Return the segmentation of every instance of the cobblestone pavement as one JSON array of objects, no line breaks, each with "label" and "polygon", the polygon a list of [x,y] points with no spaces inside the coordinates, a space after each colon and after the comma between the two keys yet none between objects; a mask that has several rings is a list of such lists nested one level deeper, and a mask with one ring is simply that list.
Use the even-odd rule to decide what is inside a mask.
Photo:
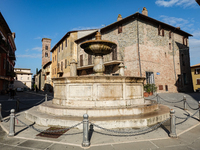
[{"label": "cobblestone pavement", "polygon": [[[22,124],[18,121],[16,121],[16,129],[15,127],[16,135],[13,137],[9,137],[7,136],[9,129],[9,116],[3,118],[4,122],[0,122],[0,150],[13,150],[11,149],[19,150],[55,150],[70,149],[77,150],[81,149],[98,150],[103,150],[101,149],[110,150],[128,150],[132,149],[136,150],[145,149],[179,150],[198,150],[200,146],[200,133],[199,112],[193,109],[198,108],[198,103],[200,100],[200,93],[167,93],[169,94],[160,93],[158,100],[155,95],[147,98],[148,99],[153,99],[175,110],[175,115],[186,119],[176,119],[176,128],[177,138],[169,138],[169,121],[162,125],[157,129],[153,131],[144,134],[128,136],[116,135],[112,133],[105,131],[99,131],[94,129],[94,131],[90,132],[90,147],[85,148],[81,146],[83,137],[82,131],[77,129],[71,129],[64,134],[59,137],[55,139],[51,138],[35,136],[40,133],[39,132]],[[15,115],[22,121],[29,125],[33,125],[36,129],[44,130],[48,127],[43,127],[36,125],[29,121],[24,118],[24,111],[19,112]],[[15,107],[14,102],[11,106],[12,101],[8,101],[7,97],[0,95],[0,103],[4,101],[4,105],[6,104],[12,107]],[[34,97],[34,95],[41,94],[41,98],[45,97],[43,92],[36,93],[32,92],[27,92],[28,96],[34,98],[38,98],[38,102],[40,99],[40,97]],[[183,110],[183,97],[185,94],[187,102],[187,111]],[[188,117],[196,113],[193,117]],[[24,100],[23,103],[28,102]],[[176,103],[178,101],[182,102]]]}]

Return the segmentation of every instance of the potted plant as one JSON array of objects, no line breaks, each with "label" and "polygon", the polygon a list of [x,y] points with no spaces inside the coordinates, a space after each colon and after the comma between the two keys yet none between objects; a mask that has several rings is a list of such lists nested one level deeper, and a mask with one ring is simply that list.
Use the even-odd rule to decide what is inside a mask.
[{"label": "potted plant", "polygon": [[155,84],[151,84],[147,83],[148,84],[144,85],[144,89],[145,93],[144,91],[144,97],[147,97],[153,95],[153,93],[157,91],[157,88]]}]

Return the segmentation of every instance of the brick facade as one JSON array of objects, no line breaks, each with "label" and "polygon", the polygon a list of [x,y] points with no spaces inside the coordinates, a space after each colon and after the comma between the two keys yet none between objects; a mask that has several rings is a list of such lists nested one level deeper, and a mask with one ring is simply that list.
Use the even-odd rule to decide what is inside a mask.
[{"label": "brick facade", "polygon": [[[110,74],[110,75],[119,73],[119,68],[118,66],[120,62],[123,62],[125,66],[125,76],[139,76],[146,77],[147,73],[152,75],[152,82],[155,83],[158,88],[158,92],[167,92],[188,91],[192,91],[192,82],[191,77],[190,66],[188,36],[192,36],[191,35],[179,29],[166,24],[151,18],[145,15],[137,13],[130,16],[105,27],[101,29],[102,40],[108,40],[117,43],[117,53],[114,55],[117,55],[115,59],[113,59],[113,53],[104,56],[104,62],[106,66],[105,74]],[[80,48],[80,44],[85,41],[90,37],[90,39],[94,39],[95,33],[87,36],[76,41],[78,45],[78,74],[80,75],[93,74],[92,68],[93,64],[91,65],[88,64],[88,55]],[[81,61],[83,61],[83,65],[81,66]]]}]

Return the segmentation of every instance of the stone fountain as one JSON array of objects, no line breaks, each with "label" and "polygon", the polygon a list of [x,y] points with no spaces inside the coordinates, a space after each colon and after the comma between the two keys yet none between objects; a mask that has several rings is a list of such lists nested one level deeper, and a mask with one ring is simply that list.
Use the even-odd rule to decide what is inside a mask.
[{"label": "stone fountain", "polygon": [[[91,122],[108,129],[117,128],[138,128],[152,125],[162,121],[169,117],[169,108],[163,105],[158,105],[155,101],[145,100],[143,96],[143,85],[145,78],[143,77],[119,76],[107,76],[103,75],[105,69],[103,61],[103,55],[109,54],[117,45],[114,43],[109,41],[101,40],[101,33],[97,31],[96,40],[87,41],[81,44],[81,48],[87,53],[95,56],[93,69],[95,73],[92,77],[91,75],[85,76],[77,76],[76,73],[70,73],[76,76],[57,78],[53,79],[54,85],[54,97],[52,101],[45,102],[38,106],[34,107],[26,112],[26,118],[40,125],[47,126],[59,126],[64,127],[71,126],[82,121],[83,114],[87,113]],[[82,128],[81,124],[78,128]],[[73,70],[77,69],[70,69]]]}]

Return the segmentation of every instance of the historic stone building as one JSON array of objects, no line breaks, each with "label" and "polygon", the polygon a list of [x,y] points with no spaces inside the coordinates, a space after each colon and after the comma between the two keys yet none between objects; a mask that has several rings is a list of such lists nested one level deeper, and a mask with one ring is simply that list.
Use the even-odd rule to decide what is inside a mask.
[{"label": "historic stone building", "polygon": [[200,92],[200,63],[192,66],[191,67],[191,72],[193,84],[193,90],[196,92]]},{"label": "historic stone building", "polygon": [[77,45],[74,41],[94,31],[95,30],[81,30],[79,31],[71,31],[65,34],[57,44],[51,49],[52,55],[52,70],[51,68],[52,74],[52,78],[63,77],[71,76],[70,75],[70,62],[74,59],[76,62],[77,60]]},{"label": "historic stone building", "polygon": [[14,69],[16,57],[15,56],[16,47],[14,39],[15,39],[15,33],[12,33],[8,25],[0,11],[0,92],[5,93],[5,92],[8,88],[9,83],[12,81],[14,81],[14,75],[15,77]]},{"label": "historic stone building", "polygon": [[[142,14],[138,12],[123,19],[119,14],[117,21],[105,27],[100,29],[102,36],[102,40],[107,40],[115,42],[117,44],[117,48],[113,50],[111,54],[104,56],[104,63],[106,67],[105,75],[119,75],[119,64],[122,63],[125,65],[125,76],[137,76],[146,77],[145,83],[155,83],[158,88],[157,92],[167,92],[188,91],[192,91],[192,84],[190,68],[189,45],[188,37],[192,35],[185,32],[178,27],[174,27],[165,23],[159,21],[149,17],[146,8],[143,8]],[[75,41],[79,45],[77,46],[78,64],[77,68],[78,72],[78,75],[82,75],[93,74],[93,56],[87,55],[80,47],[81,43],[90,39],[94,39],[96,34],[96,31]]]},{"label": "historic stone building", "polygon": [[32,77],[31,69],[23,68],[15,68],[14,70],[16,74],[15,80],[14,83],[15,88],[19,87],[22,88],[27,88],[31,89],[32,83],[31,81],[32,79],[31,75]]}]

